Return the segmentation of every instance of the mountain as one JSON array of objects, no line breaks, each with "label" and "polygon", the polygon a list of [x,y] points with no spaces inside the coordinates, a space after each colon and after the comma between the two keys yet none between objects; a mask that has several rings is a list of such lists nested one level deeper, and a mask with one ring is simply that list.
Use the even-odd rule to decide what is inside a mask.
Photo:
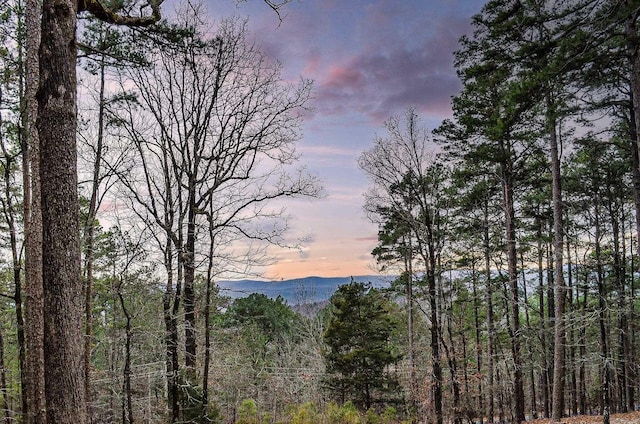
[{"label": "mountain", "polygon": [[[301,304],[327,301],[340,285],[347,284],[351,281],[352,277],[321,277],[311,276],[302,278],[278,281],[243,280],[233,281],[218,281],[221,295],[228,296],[234,299],[247,296],[252,293],[260,293],[274,299],[279,295],[286,299],[288,304],[292,306]],[[394,278],[389,276],[365,275],[353,277],[356,282],[369,282],[376,288],[388,287]]]}]

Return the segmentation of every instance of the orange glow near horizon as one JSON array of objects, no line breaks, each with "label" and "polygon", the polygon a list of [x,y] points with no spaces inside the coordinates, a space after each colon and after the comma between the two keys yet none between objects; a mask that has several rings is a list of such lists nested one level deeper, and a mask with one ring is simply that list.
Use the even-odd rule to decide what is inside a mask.
[{"label": "orange glow near horizon", "polygon": [[345,277],[376,274],[374,260],[370,255],[364,256],[356,256],[359,252],[372,250],[376,242],[366,239],[353,242],[362,245],[357,248],[353,246],[340,245],[328,247],[320,246],[314,246],[306,252],[292,251],[283,251],[278,254],[277,262],[266,268],[265,277],[274,280],[303,278],[311,276],[328,277]]}]

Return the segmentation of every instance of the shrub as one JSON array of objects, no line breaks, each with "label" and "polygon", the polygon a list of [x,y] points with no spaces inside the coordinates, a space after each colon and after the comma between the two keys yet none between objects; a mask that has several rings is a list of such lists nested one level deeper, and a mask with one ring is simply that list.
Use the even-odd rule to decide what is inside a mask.
[{"label": "shrub", "polygon": [[235,424],[258,424],[258,415],[257,406],[256,402],[252,399],[247,399],[242,401],[238,408],[238,417]]}]

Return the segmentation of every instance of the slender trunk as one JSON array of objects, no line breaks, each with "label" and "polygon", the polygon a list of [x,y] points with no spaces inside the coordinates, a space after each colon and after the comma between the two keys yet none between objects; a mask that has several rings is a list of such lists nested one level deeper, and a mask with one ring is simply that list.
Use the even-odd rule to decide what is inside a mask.
[{"label": "slender trunk", "polygon": [[450,349],[442,338],[442,344],[447,360],[449,367],[453,400],[453,424],[462,424],[462,420],[460,404],[460,386],[457,374],[458,374],[457,363],[454,339],[451,322],[452,310],[446,316],[446,327],[451,346]]},{"label": "slender trunk", "polygon": [[26,352],[25,331],[25,326],[23,308],[23,302],[22,293],[23,293],[20,267],[16,270],[14,270],[14,295],[17,332],[18,350],[18,355],[20,370],[20,381],[27,385],[21,388],[21,412],[25,417],[28,407],[27,389],[28,385]]},{"label": "slender trunk", "polygon": [[[581,361],[579,369],[579,378],[580,382],[579,387],[580,392],[579,396],[580,414],[585,415],[587,412],[587,394],[586,371],[586,366],[585,361]],[[583,283],[583,290],[582,295],[583,299],[581,308],[582,316],[587,317],[587,303],[589,288],[589,277],[587,273],[585,273],[585,280]],[[584,358],[586,354],[586,336],[585,331],[580,331],[578,339],[578,345],[580,346],[579,353],[580,358]]]},{"label": "slender trunk", "polygon": [[[23,288],[21,276],[23,263],[21,258],[22,254],[17,255],[17,246],[13,246],[14,238],[17,242],[15,235],[11,235],[12,251],[12,256],[14,259],[13,274],[14,272],[14,297],[16,308],[17,339],[18,340],[20,377],[21,387],[20,391],[21,397],[21,413],[23,421],[27,421],[28,397],[28,385],[29,387],[26,356],[25,326],[23,308]],[[19,130],[17,134],[19,145],[21,149],[23,166],[27,163],[28,117],[27,102],[25,92],[25,46],[26,40],[23,40],[18,47],[18,61],[19,65],[17,74],[19,80],[18,97],[20,100],[20,119]],[[21,18],[18,22],[18,34],[24,34],[25,28],[25,22]],[[10,229],[10,234],[15,234],[15,226],[12,221]],[[24,6],[21,0],[18,0],[18,7],[22,9]],[[10,209],[13,215],[14,210],[12,205]],[[24,181],[24,171],[23,172],[23,183]],[[28,188],[25,193],[29,192]],[[15,212],[18,213],[17,207]]]},{"label": "slender trunk", "polygon": [[126,306],[121,290],[122,279],[118,288],[118,295],[121,307],[125,317],[125,332],[126,336],[125,343],[125,359],[123,374],[124,379],[123,386],[123,398],[124,398],[126,414],[123,411],[123,422],[129,424],[134,423],[131,382],[131,340],[133,334],[131,324],[131,316]]},{"label": "slender trunk", "polygon": [[195,313],[195,291],[194,287],[195,273],[195,211],[196,207],[195,202],[195,183],[190,179],[188,191],[187,236],[185,250],[182,256],[184,268],[184,301],[185,323],[185,366],[190,374],[190,378],[195,378],[196,360],[197,349],[196,340]]},{"label": "slender trunk", "polygon": [[[568,336],[569,338],[568,343],[570,350],[569,354],[570,364],[571,411],[574,416],[578,414],[578,390],[576,370],[576,349],[575,326],[569,327]],[[573,275],[573,265],[571,251],[571,240],[567,236],[566,247],[567,269],[567,281],[568,293],[567,298],[568,302],[568,306],[571,316],[575,316],[577,302],[574,303],[573,296],[574,289],[577,295],[577,287],[574,286]]]},{"label": "slender trunk", "polygon": [[100,61],[100,80],[98,106],[98,131],[95,149],[96,153],[93,172],[91,194],[86,222],[84,224],[86,248],[85,259],[85,343],[84,350],[85,380],[85,395],[87,403],[87,414],[91,417],[90,409],[91,401],[91,370],[92,332],[93,323],[92,314],[93,280],[94,246],[95,220],[98,208],[98,195],[104,139],[105,85],[105,58],[103,54]]},{"label": "slender trunk", "polygon": [[485,268],[486,290],[487,314],[486,318],[488,335],[487,340],[487,370],[488,380],[487,387],[488,407],[487,416],[490,423],[494,423],[495,413],[494,394],[495,390],[494,385],[494,374],[495,336],[494,321],[493,298],[493,293],[491,273],[489,225],[488,206],[488,200],[484,201],[484,220],[483,224],[484,230],[484,250]]},{"label": "slender trunk", "polygon": [[26,385],[27,397],[27,409],[23,411],[26,424],[46,424],[44,364],[44,326],[43,303],[42,262],[42,226],[39,156],[40,146],[36,123],[38,108],[36,97],[39,81],[39,70],[38,53],[41,29],[40,23],[41,5],[39,0],[26,0],[25,18],[26,36],[26,65],[25,92],[26,106],[23,110],[23,125],[26,135],[23,139],[23,189],[25,248],[25,344],[28,354],[26,358],[26,380],[22,383]]},{"label": "slender trunk", "polygon": [[626,392],[625,388],[627,379],[626,370],[625,338],[628,330],[626,322],[626,300],[627,294],[624,279],[624,268],[622,264],[622,258],[620,238],[621,233],[620,228],[620,215],[616,197],[620,198],[619,194],[611,185],[607,185],[607,208],[611,225],[611,233],[613,245],[613,272],[615,281],[614,288],[618,294],[617,310],[618,308],[617,330],[616,328],[618,342],[616,351],[615,370],[617,393],[615,405],[616,405],[616,412],[626,412]]},{"label": "slender trunk", "polygon": [[[638,43],[637,13],[628,18],[626,24],[626,32],[629,54],[631,65],[630,88],[632,109],[630,127],[632,130],[632,161],[633,159],[632,173],[634,193],[636,234],[637,242],[640,246],[640,52]],[[630,385],[627,402],[631,409],[635,409],[635,393],[633,385]],[[635,364],[635,359],[632,354],[631,361]],[[630,288],[633,293],[633,281]],[[631,302],[633,309],[634,302]],[[640,252],[640,247],[636,250]]]},{"label": "slender trunk", "polygon": [[542,229],[543,222],[541,218],[537,219],[537,232],[536,236],[537,240],[538,262],[538,280],[539,282],[538,291],[539,314],[541,349],[541,357],[542,361],[541,368],[541,385],[543,414],[544,418],[548,418],[550,414],[549,377],[548,373],[547,336],[547,321],[545,317],[544,274],[543,261],[544,257]]},{"label": "slender trunk", "polygon": [[37,123],[40,142],[40,173],[42,204],[42,252],[44,299],[44,314],[47,318],[44,325],[45,384],[47,421],[58,424],[83,424],[87,422],[84,381],[82,314],[82,285],[80,269],[80,250],[78,212],[76,133],[77,96],[76,91],[76,54],[75,33],[78,2],[68,0],[44,0],[42,22],[42,40],[39,51],[40,83],[37,95],[39,106]]},{"label": "slender trunk", "polygon": [[414,310],[415,310],[413,290],[413,247],[411,237],[409,237],[407,251],[404,256],[404,266],[407,277],[406,288],[408,320],[408,359],[410,386],[410,401],[412,406],[415,407],[418,394],[418,384],[416,375],[415,358],[414,333]]},{"label": "slender trunk", "polygon": [[211,355],[211,335],[210,316],[212,291],[213,269],[214,264],[213,260],[214,250],[214,243],[213,224],[210,219],[209,226],[209,236],[210,240],[207,272],[204,317],[205,324],[204,326],[205,338],[204,361],[203,377],[202,398],[202,407],[201,416],[202,422],[207,422],[208,418],[209,378],[209,374]]},{"label": "slender trunk", "polygon": [[[629,145],[630,154],[632,162],[631,173],[633,184],[633,192],[635,227],[636,239],[640,244],[640,153],[639,138],[637,129],[636,116],[634,112],[634,94],[632,91],[630,102],[630,109],[629,113],[630,119],[630,134],[629,138],[631,141]],[[634,373],[632,364],[636,363],[634,356],[636,350],[630,349],[629,354],[628,363],[630,367],[628,372],[630,383],[627,388],[627,406],[629,410],[635,410],[635,387],[632,382],[634,379]],[[630,302],[630,322],[633,322],[633,312],[634,302]],[[631,254],[632,262],[631,270],[633,274],[635,272],[633,264],[633,253]],[[630,284],[630,288],[633,293],[633,277]],[[633,237],[632,237],[630,249],[633,251]],[[630,299],[634,299],[632,292]],[[633,336],[629,338],[633,341]]]},{"label": "slender trunk", "polygon": [[[473,304],[474,311],[475,339],[476,363],[476,371],[477,375],[482,375],[482,350],[481,335],[480,308],[477,290],[478,281],[477,280],[477,272],[475,266],[475,259],[473,263],[472,278]],[[476,416],[482,417],[482,412],[484,408],[483,397],[483,389],[482,380],[478,379],[477,384],[478,396],[478,400]]]},{"label": "slender trunk", "polygon": [[563,263],[564,246],[563,215],[561,181],[561,172],[559,152],[559,143],[557,133],[557,124],[551,107],[552,99],[547,95],[548,122],[552,175],[553,220],[554,224],[554,287],[555,309],[554,346],[554,365],[552,411],[552,422],[559,422],[564,414],[565,363],[565,326],[564,321],[565,299],[565,289]]},{"label": "slender trunk", "polygon": [[[17,209],[14,204],[12,176],[15,161],[17,161],[17,156],[7,151],[5,143],[0,143],[0,147],[4,161],[2,167],[4,171],[3,176],[3,192],[1,201],[3,218],[6,224],[9,235],[9,246],[11,253],[11,265],[14,289],[14,293],[13,300],[15,304],[15,309],[17,329],[18,355],[20,374],[20,378],[22,382],[26,382],[26,368],[24,326],[22,307],[22,292],[21,273],[22,265],[19,250],[15,216]],[[22,389],[21,393],[22,407],[22,412],[26,411],[27,405],[26,391]],[[4,125],[1,112],[0,112],[0,128]],[[0,89],[0,103],[2,103],[3,92]],[[0,132],[0,139],[4,135]]]},{"label": "slender trunk", "polygon": [[602,366],[601,367],[602,382],[601,391],[601,414],[604,418],[604,424],[609,424],[609,418],[611,402],[610,397],[610,379],[608,365],[608,340],[606,328],[606,314],[605,310],[606,306],[605,299],[604,278],[602,260],[601,245],[600,240],[602,236],[601,234],[600,215],[599,210],[600,196],[596,195],[595,202],[595,251],[596,269],[598,293],[598,302],[599,330]]},{"label": "slender trunk", "polygon": [[442,385],[442,378],[443,374],[442,370],[439,337],[439,333],[440,329],[438,313],[438,307],[435,272],[436,268],[435,253],[431,242],[429,248],[430,264],[430,268],[427,272],[431,325],[430,326],[431,340],[430,345],[432,356],[432,379],[433,395],[436,418],[436,424],[443,424],[443,408]]},{"label": "slender trunk", "polygon": [[[530,357],[530,363],[529,367],[530,377],[530,388],[531,406],[530,410],[533,418],[537,418],[537,400],[534,370],[535,366],[535,361],[533,357]],[[520,257],[521,260],[523,288],[523,300],[525,307],[525,322],[527,330],[531,329],[530,317],[529,312],[529,307],[527,287],[526,269],[523,253]]]},{"label": "slender trunk", "polygon": [[167,281],[164,295],[163,296],[163,313],[165,325],[166,363],[167,378],[168,400],[171,410],[171,424],[179,421],[178,376],[178,339],[176,318],[172,309],[172,303],[178,302],[178,295],[174,293],[173,278],[172,251],[171,241],[168,238],[165,250],[165,268],[167,272]]},{"label": "slender trunk", "polygon": [[505,217],[505,232],[507,249],[508,278],[510,291],[511,325],[509,329],[511,341],[512,358],[514,365],[513,385],[514,403],[514,421],[519,424],[525,420],[524,392],[523,381],[521,351],[521,347],[519,295],[517,265],[516,235],[515,216],[513,193],[513,176],[510,164],[502,163],[501,168],[504,201]]},{"label": "slender trunk", "polygon": [[2,393],[2,399],[0,405],[1,410],[2,408],[2,421],[7,424],[11,422],[11,418],[8,401],[8,391],[6,375],[6,369],[4,357],[5,352],[4,349],[4,334],[0,328],[0,390]]}]

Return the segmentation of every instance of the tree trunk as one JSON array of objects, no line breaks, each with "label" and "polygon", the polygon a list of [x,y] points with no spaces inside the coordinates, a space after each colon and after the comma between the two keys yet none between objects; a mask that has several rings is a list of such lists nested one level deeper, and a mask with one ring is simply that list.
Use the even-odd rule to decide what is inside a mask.
[{"label": "tree trunk", "polygon": [[36,97],[39,81],[39,70],[38,51],[40,42],[41,22],[41,3],[37,0],[27,0],[25,12],[26,42],[26,67],[25,90],[26,106],[23,117],[23,127],[26,132],[22,145],[23,161],[23,173],[25,253],[25,344],[27,352],[26,363],[26,380],[22,383],[26,385],[27,399],[27,409],[23,413],[26,424],[46,424],[43,342],[44,344],[43,294],[42,275],[42,218],[40,205],[39,152],[39,138],[36,125],[38,106]]},{"label": "tree trunk", "polygon": [[202,405],[201,418],[202,422],[207,422],[208,418],[209,376],[211,353],[211,333],[210,319],[213,273],[214,259],[213,261],[214,249],[214,241],[215,237],[212,229],[213,223],[211,219],[209,221],[209,240],[210,238],[207,272],[204,318],[205,323],[204,327],[205,337],[204,362],[202,396]]},{"label": "tree trunk", "polygon": [[95,149],[96,153],[95,161],[93,165],[93,171],[91,193],[86,221],[84,225],[86,247],[85,254],[85,331],[84,348],[85,384],[87,408],[87,414],[91,415],[90,407],[91,401],[91,354],[93,343],[92,337],[93,323],[92,315],[93,283],[93,275],[95,235],[95,227],[94,222],[97,214],[98,206],[98,193],[100,181],[100,172],[104,142],[105,86],[105,56],[101,56],[99,72],[100,78],[98,106],[98,131]]},{"label": "tree trunk", "polygon": [[403,256],[405,272],[407,276],[406,287],[407,306],[408,344],[408,352],[407,352],[409,371],[410,396],[410,402],[412,407],[416,407],[416,402],[418,395],[418,384],[416,374],[414,336],[414,323],[415,301],[413,291],[413,245],[410,235],[408,238],[408,246],[407,250]]},{"label": "tree trunk", "polygon": [[601,350],[600,352],[602,361],[601,372],[601,410],[600,412],[603,417],[604,424],[609,424],[609,417],[611,402],[610,397],[610,378],[608,364],[608,340],[606,326],[606,314],[605,310],[606,306],[605,300],[604,277],[604,273],[602,264],[601,241],[601,229],[599,207],[601,199],[599,195],[595,195],[595,208],[594,212],[595,220],[595,253],[597,280],[598,296],[598,313],[600,344]]},{"label": "tree trunk", "polygon": [[[633,195],[635,214],[635,229],[637,242],[640,242],[640,144],[636,120],[634,101],[635,96],[632,91],[630,102],[630,135],[629,139],[631,140],[629,147],[632,161],[632,167]],[[635,410],[635,388],[633,384],[629,384],[627,391],[627,404],[629,410]],[[635,351],[631,349],[628,363],[630,367],[629,372],[629,379],[632,380],[634,379],[633,369],[630,364],[635,364]],[[635,302],[630,302],[631,312],[630,321],[633,322],[633,314],[632,310]],[[631,284],[631,291],[633,291],[633,284]],[[636,272],[635,271],[632,265],[632,272]],[[633,239],[631,249],[633,251]],[[631,299],[633,299],[633,293],[631,293]],[[633,254],[630,256],[633,258]]]},{"label": "tree trunk", "polygon": [[[534,357],[530,357],[530,389],[531,405],[530,410],[533,418],[537,418],[537,399],[535,379],[534,370],[536,366]],[[532,329],[530,319],[527,286],[527,280],[524,256],[521,252],[520,258],[522,270],[523,286],[523,300],[525,307],[525,323],[528,330]]]},{"label": "tree trunk", "polygon": [[80,270],[80,247],[79,236],[77,179],[76,126],[77,97],[76,90],[76,54],[75,35],[77,2],[69,0],[45,0],[43,5],[42,28],[42,40],[39,51],[40,71],[40,83],[37,95],[39,107],[37,124],[40,142],[40,174],[42,201],[42,267],[44,294],[44,315],[46,319],[44,327],[45,382],[47,421],[58,424],[83,424],[87,422],[84,382],[82,315],[82,284]]},{"label": "tree trunk", "polygon": [[[578,414],[578,389],[576,367],[577,362],[576,353],[576,347],[575,326],[570,326],[568,332],[568,344],[570,348],[569,358],[570,362],[571,408],[571,412],[574,416]],[[577,299],[578,287],[574,285],[573,274],[573,265],[571,251],[571,240],[567,236],[566,245],[567,271],[567,280],[568,294],[567,298],[568,302],[568,307],[572,316],[576,316],[578,302],[574,302],[573,293],[575,289]]]},{"label": "tree trunk", "polygon": [[552,175],[552,187],[554,234],[554,288],[555,310],[554,345],[554,362],[552,408],[552,422],[559,422],[563,416],[564,406],[565,366],[565,329],[564,325],[565,293],[563,262],[564,247],[562,193],[561,188],[561,173],[559,153],[559,146],[556,127],[556,120],[552,115],[550,94],[547,98],[548,119],[548,128],[550,140],[550,148]]},{"label": "tree trunk", "polygon": [[[482,374],[482,352],[481,333],[480,310],[480,301],[477,290],[478,281],[478,274],[476,268],[475,258],[473,264],[472,286],[473,298],[474,320],[475,330],[474,328],[475,338],[476,366],[476,372],[478,376]],[[478,378],[477,383],[478,396],[476,416],[482,417],[484,407],[483,396],[483,389],[482,380]]]},{"label": "tree trunk", "polygon": [[195,290],[194,286],[195,276],[195,219],[196,215],[195,194],[196,188],[191,176],[189,183],[188,191],[187,232],[185,251],[182,256],[184,267],[184,300],[185,322],[185,366],[189,374],[189,379],[195,379],[197,347],[196,342],[195,313]]},{"label": "tree trunk", "polygon": [[166,369],[168,396],[168,401],[171,411],[171,423],[178,422],[179,418],[178,379],[179,366],[178,357],[178,339],[177,318],[173,312],[172,301],[174,306],[178,301],[179,294],[174,293],[173,280],[172,251],[171,242],[168,238],[165,253],[165,266],[167,273],[167,282],[165,292],[163,296],[163,312],[165,327],[166,361]]},{"label": "tree trunk", "polygon": [[513,195],[513,178],[511,168],[509,164],[502,163],[501,166],[505,214],[505,232],[507,248],[508,275],[511,299],[510,304],[512,320],[509,332],[510,332],[512,356],[514,367],[513,381],[514,397],[514,421],[519,424],[525,420],[525,415],[523,379],[521,353],[521,343],[519,305],[519,293],[518,284],[515,215]]},{"label": "tree trunk", "polygon": [[123,423],[133,424],[134,420],[132,400],[131,377],[131,341],[133,333],[131,325],[131,316],[127,308],[121,290],[122,278],[118,287],[118,295],[121,307],[126,319],[125,330],[126,337],[125,342],[125,361],[123,373],[124,380],[123,383],[123,402],[126,404],[123,412]]},{"label": "tree trunk", "polygon": [[550,418],[550,413],[549,379],[548,370],[549,368],[547,359],[548,357],[547,352],[548,348],[547,343],[547,320],[545,319],[544,274],[543,260],[544,258],[543,239],[542,232],[543,221],[540,216],[535,224],[537,224],[536,235],[537,240],[538,282],[539,323],[540,327],[541,353],[541,374],[540,378],[541,382],[540,387],[542,399],[543,413],[543,418]]},{"label": "tree trunk", "polygon": [[493,303],[493,294],[491,272],[490,240],[489,231],[488,200],[484,201],[484,248],[485,270],[486,287],[487,315],[486,319],[488,336],[487,339],[487,373],[488,377],[487,388],[488,406],[487,417],[489,423],[494,423],[495,413],[494,395],[495,391],[494,384],[494,366],[495,344],[494,314]]},{"label": "tree trunk", "polygon": [[440,326],[438,316],[438,307],[435,272],[435,253],[431,244],[430,246],[430,268],[427,272],[430,313],[430,330],[431,340],[430,345],[432,357],[432,378],[433,396],[436,419],[436,424],[443,424],[443,407],[442,384],[443,373],[442,370],[439,337]]},{"label": "tree trunk", "polygon": [[11,422],[11,418],[9,409],[8,398],[8,390],[6,378],[6,369],[4,355],[5,355],[4,346],[4,335],[2,330],[0,328],[0,390],[2,394],[2,399],[0,402],[0,408],[2,411],[2,422],[7,424]]},{"label": "tree trunk", "polygon": [[[26,374],[24,328],[24,323],[22,309],[22,288],[21,273],[22,265],[19,251],[18,240],[18,236],[16,224],[16,216],[18,209],[15,204],[15,197],[13,192],[15,188],[13,178],[17,163],[18,154],[9,152],[5,143],[4,134],[2,130],[5,124],[2,113],[0,111],[0,147],[2,154],[2,168],[3,172],[2,179],[3,186],[2,195],[0,202],[2,206],[2,213],[4,221],[9,238],[9,248],[11,252],[11,269],[14,288],[14,292],[13,301],[15,305],[16,328],[18,345],[18,357],[20,376],[20,381],[26,382]],[[24,387],[21,391],[22,411],[26,411],[27,404],[26,391]],[[0,104],[4,104],[4,93],[0,87]],[[20,138],[24,133],[19,133]]]}]

